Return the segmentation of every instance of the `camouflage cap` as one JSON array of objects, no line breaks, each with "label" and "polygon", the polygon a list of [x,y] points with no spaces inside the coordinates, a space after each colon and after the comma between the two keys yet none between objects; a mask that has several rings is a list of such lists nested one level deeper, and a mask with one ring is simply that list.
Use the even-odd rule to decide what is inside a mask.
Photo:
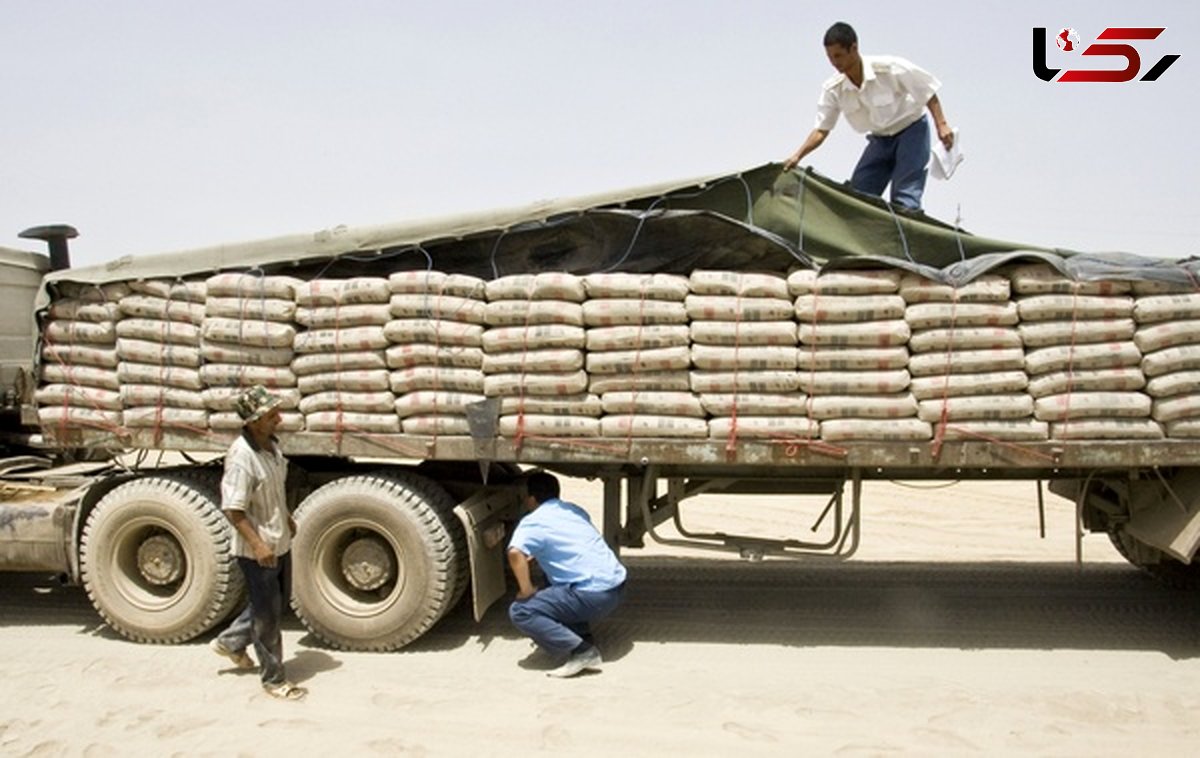
[{"label": "camouflage cap", "polygon": [[261,418],[269,412],[282,404],[282,399],[278,396],[271,394],[263,385],[255,385],[241,394],[236,401],[236,411],[243,421],[243,424],[248,424]]}]

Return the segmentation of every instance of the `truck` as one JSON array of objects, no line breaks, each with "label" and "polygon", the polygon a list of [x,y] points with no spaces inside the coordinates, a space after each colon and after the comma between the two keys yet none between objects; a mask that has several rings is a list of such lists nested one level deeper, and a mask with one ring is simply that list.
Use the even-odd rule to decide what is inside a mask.
[{"label": "truck", "polygon": [[[1189,262],[1046,249],[986,238],[856,193],[815,173],[765,165],[750,170],[505,210],[365,228],[346,228],[70,267],[71,226],[36,227],[22,236],[47,241],[50,254],[1,249],[0,388],[3,392],[0,473],[0,570],[52,572],[83,586],[100,616],[117,633],[143,643],[180,643],[204,634],[237,612],[245,597],[219,495],[222,455],[239,430],[228,414],[230,394],[260,382],[294,397],[280,443],[290,462],[289,503],[295,512],[293,609],[318,639],[339,649],[387,651],[415,641],[469,593],[476,620],[506,592],[503,530],[519,517],[521,476],[532,467],[603,482],[601,533],[617,550],[637,550],[647,539],[760,558],[847,560],[860,543],[862,482],[869,480],[1030,479],[1075,503],[1077,550],[1086,532],[1105,533],[1125,559],[1173,587],[1198,586],[1200,439],[1191,422],[1196,381],[1191,353],[1196,267]],[[814,526],[803,535],[774,537],[689,530],[681,517],[689,498],[704,495],[801,494]],[[1018,270],[1028,272],[1025,296],[1014,295]]]}]

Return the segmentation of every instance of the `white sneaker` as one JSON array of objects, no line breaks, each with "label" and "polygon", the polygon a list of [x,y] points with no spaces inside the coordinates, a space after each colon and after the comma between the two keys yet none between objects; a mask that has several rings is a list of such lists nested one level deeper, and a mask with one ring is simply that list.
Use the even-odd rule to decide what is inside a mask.
[{"label": "white sneaker", "polygon": [[547,672],[547,676],[559,678],[568,678],[576,676],[585,670],[597,670],[603,662],[600,652],[596,647],[592,646],[582,651],[572,654],[560,667]]}]

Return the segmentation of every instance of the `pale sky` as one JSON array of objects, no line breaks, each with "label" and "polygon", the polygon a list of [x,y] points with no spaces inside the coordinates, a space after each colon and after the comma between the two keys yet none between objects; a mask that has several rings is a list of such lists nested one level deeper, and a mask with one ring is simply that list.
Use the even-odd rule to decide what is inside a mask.
[{"label": "pale sky", "polygon": [[[0,246],[41,251],[44,245],[16,237],[30,225],[69,223],[81,231],[72,248],[75,265],[94,265],[128,254],[158,253],[350,225],[371,225],[496,208],[749,168],[787,157],[811,130],[820,84],[833,73],[820,42],[826,27],[840,19],[856,26],[862,52],[905,56],[942,79],[940,96],[951,125],[960,129],[966,160],[950,183],[929,181],[926,212],[976,233],[1030,244],[1175,257],[1200,254],[1197,180],[1200,175],[1200,12],[1194,2],[971,2],[817,2],[668,0],[441,2],[273,0],[266,1],[0,0],[0,90],[5,100],[0,125]],[[1108,26],[1166,26],[1159,40],[1138,43],[1144,73],[1165,53],[1183,56],[1155,83],[1045,83],[1032,74],[1032,27],[1075,28],[1085,48]],[[837,180],[847,179],[865,141],[843,121],[806,164]],[[1046,63],[1060,68],[1120,68],[1119,61],[1062,53],[1050,44]]]}]

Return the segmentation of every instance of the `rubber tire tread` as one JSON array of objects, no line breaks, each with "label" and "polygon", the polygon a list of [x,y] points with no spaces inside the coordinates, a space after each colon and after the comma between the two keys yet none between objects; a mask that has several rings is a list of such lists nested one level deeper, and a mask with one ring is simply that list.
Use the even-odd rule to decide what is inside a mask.
[{"label": "rubber tire tread", "polygon": [[1143,563],[1137,560],[1133,552],[1125,541],[1134,539],[1123,532],[1115,529],[1108,532],[1109,538],[1116,550],[1130,563],[1170,588],[1182,590],[1200,590],[1200,563],[1185,564],[1167,555],[1162,555],[1158,563]]}]

